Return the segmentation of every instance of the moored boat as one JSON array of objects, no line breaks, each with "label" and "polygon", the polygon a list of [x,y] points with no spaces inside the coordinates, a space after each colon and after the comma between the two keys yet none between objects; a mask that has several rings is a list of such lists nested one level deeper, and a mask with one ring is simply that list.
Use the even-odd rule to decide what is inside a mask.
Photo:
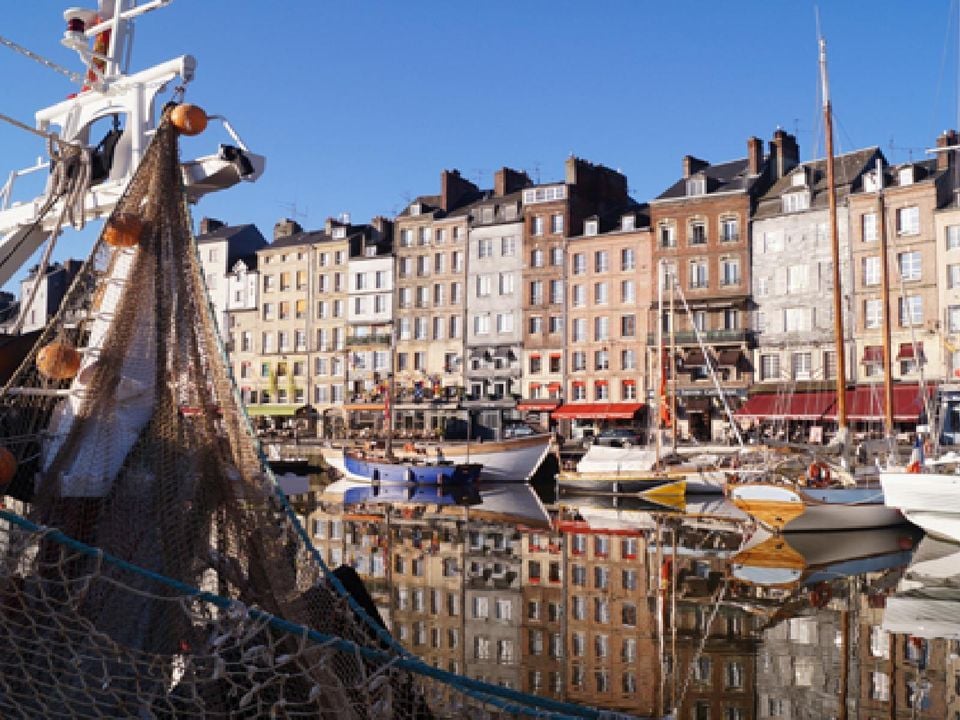
[{"label": "moored boat", "polygon": [[363,482],[387,484],[439,485],[444,484],[462,484],[475,482],[480,479],[482,466],[477,463],[458,463],[448,460],[430,462],[389,458],[377,456],[369,456],[359,452],[347,451],[341,448],[325,448],[322,452],[324,460],[335,470],[345,478]]},{"label": "moored boat", "polygon": [[[960,543],[960,476],[954,471],[960,462],[960,457],[950,456],[927,465],[934,471],[914,473],[899,471],[880,472],[880,480],[884,494],[884,501],[889,507],[899,509],[907,519],[933,535]],[[951,472],[938,471],[952,464]]]},{"label": "moored boat", "polygon": [[747,483],[730,486],[729,495],[736,506],[753,517],[766,527],[778,532],[794,532],[876,528],[886,527],[903,523],[903,517],[898,509],[885,506],[883,492],[879,486],[839,487],[804,487],[798,484]]}]

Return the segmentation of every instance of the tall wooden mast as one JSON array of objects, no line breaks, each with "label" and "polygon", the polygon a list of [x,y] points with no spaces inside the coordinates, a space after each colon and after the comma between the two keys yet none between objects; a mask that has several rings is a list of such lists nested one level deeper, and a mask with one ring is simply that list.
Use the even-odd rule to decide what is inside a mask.
[{"label": "tall wooden mast", "polygon": [[893,379],[891,335],[892,319],[890,313],[890,276],[884,195],[884,180],[882,162],[878,157],[876,165],[878,205],[877,212],[877,231],[879,235],[880,251],[882,323],[882,346],[884,374],[884,433],[887,440],[893,437],[894,432],[893,417]]},{"label": "tall wooden mast", "polygon": [[819,57],[822,88],[824,121],[825,126],[828,195],[833,272],[833,306],[836,355],[836,378],[837,438],[839,442],[846,443],[847,434],[846,381],[846,367],[842,289],[842,277],[840,261],[840,248],[837,215],[832,118],[832,108],[829,96],[826,59],[826,41],[820,37],[819,44],[820,53]]}]

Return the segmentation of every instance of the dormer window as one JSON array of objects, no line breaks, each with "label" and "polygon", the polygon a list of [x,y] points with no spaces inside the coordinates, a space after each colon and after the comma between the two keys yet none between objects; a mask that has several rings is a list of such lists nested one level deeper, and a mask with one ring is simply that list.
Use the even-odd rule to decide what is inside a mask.
[{"label": "dormer window", "polygon": [[598,231],[599,223],[597,219],[590,219],[585,222],[584,231],[584,235],[589,236],[597,235]]},{"label": "dormer window", "polygon": [[336,239],[342,239],[346,237],[346,227],[342,226],[335,226],[332,231],[332,237]]},{"label": "dormer window", "polygon": [[706,193],[706,179],[703,175],[692,177],[687,179],[686,184],[686,195],[691,196],[702,195]]},{"label": "dormer window", "polygon": [[417,216],[421,214],[422,208],[421,203],[417,202],[410,205],[410,215]]},{"label": "dormer window", "polygon": [[877,192],[882,188],[879,180],[880,177],[875,170],[864,174],[863,179],[864,192]]},{"label": "dormer window", "polygon": [[624,214],[621,219],[621,230],[626,231],[630,231],[635,229],[635,225],[636,219],[635,215],[631,214]]},{"label": "dormer window", "polygon": [[369,245],[364,248],[364,255],[367,257],[376,257],[377,253],[377,246]]},{"label": "dormer window", "polygon": [[898,172],[898,184],[902,186],[914,184],[915,179],[914,166],[904,166]]},{"label": "dormer window", "polygon": [[810,196],[809,192],[791,192],[782,196],[782,204],[783,212],[796,212],[809,209],[810,200]]},{"label": "dormer window", "polygon": [[791,185],[794,187],[805,187],[807,184],[807,179],[805,170],[802,168],[793,174],[791,178]]}]

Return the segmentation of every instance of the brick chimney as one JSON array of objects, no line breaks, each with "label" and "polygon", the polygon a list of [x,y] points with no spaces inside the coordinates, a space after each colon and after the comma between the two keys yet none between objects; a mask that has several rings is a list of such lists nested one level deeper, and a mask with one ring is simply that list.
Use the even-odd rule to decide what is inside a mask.
[{"label": "brick chimney", "polygon": [[683,169],[683,178],[686,179],[703,169],[709,166],[709,162],[702,160],[690,155],[684,156],[682,161]]},{"label": "brick chimney", "polygon": [[207,217],[203,217],[200,221],[199,230],[199,235],[205,235],[211,233],[220,228],[224,227],[225,223],[217,219]]},{"label": "brick chimney", "polygon": [[531,185],[531,181],[525,172],[517,171],[507,167],[503,167],[495,173],[494,180],[494,195],[498,197],[502,197]]},{"label": "brick chimney", "polygon": [[[936,143],[937,148],[944,148],[958,145],[958,135],[956,130],[946,130],[937,138]],[[937,153],[937,170],[945,170],[953,166],[956,150],[951,151],[942,151]]]},{"label": "brick chimney", "polygon": [[781,178],[799,164],[799,147],[795,136],[778,128],[769,144],[772,176],[774,180]]},{"label": "brick chimney", "polygon": [[303,232],[303,230],[299,223],[292,219],[286,218],[277,222],[274,227],[273,238],[275,240],[291,236],[295,234]]},{"label": "brick chimney", "polygon": [[748,160],[747,170],[749,175],[756,175],[760,174],[763,164],[763,142],[755,136],[750,136],[747,141],[747,162]]},{"label": "brick chimney", "polygon": [[479,190],[476,185],[461,177],[459,170],[444,170],[441,174],[441,207],[444,212],[448,212],[458,207],[465,198],[472,195],[479,194]]}]

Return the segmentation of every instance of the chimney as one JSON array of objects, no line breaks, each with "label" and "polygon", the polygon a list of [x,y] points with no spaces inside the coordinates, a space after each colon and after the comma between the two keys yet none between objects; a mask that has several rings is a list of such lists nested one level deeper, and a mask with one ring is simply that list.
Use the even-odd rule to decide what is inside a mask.
[{"label": "chimney", "polygon": [[775,133],[769,145],[773,181],[781,178],[799,164],[799,147],[795,136],[778,128]]},{"label": "chimney", "polygon": [[749,175],[758,175],[761,171],[763,163],[763,144],[761,140],[754,135],[747,140],[747,170]]},{"label": "chimney", "polygon": [[445,170],[441,174],[441,207],[444,212],[448,212],[459,206],[464,199],[471,195],[478,194],[479,190],[474,184],[461,177],[458,170],[449,171]]},{"label": "chimney", "polygon": [[683,165],[683,178],[687,179],[701,170],[709,166],[709,162],[702,160],[690,155],[684,156],[682,161]]},{"label": "chimney", "polygon": [[[952,130],[946,130],[936,139],[936,148],[945,148],[958,145],[958,135],[956,131]],[[937,153],[937,170],[945,170],[952,167],[954,163],[955,150],[947,151],[944,150]]]},{"label": "chimney", "polygon": [[273,238],[275,241],[282,238],[291,236],[295,234],[303,232],[302,227],[294,220],[288,218],[284,218],[275,224],[274,229]]},{"label": "chimney", "polygon": [[495,173],[494,180],[494,195],[498,197],[502,197],[508,194],[512,193],[529,186],[532,184],[525,172],[517,171],[507,167],[503,167]]},{"label": "chimney", "polygon": [[225,223],[217,219],[207,217],[203,217],[200,222],[199,231],[199,235],[205,235],[211,233],[220,228],[224,227]]}]

